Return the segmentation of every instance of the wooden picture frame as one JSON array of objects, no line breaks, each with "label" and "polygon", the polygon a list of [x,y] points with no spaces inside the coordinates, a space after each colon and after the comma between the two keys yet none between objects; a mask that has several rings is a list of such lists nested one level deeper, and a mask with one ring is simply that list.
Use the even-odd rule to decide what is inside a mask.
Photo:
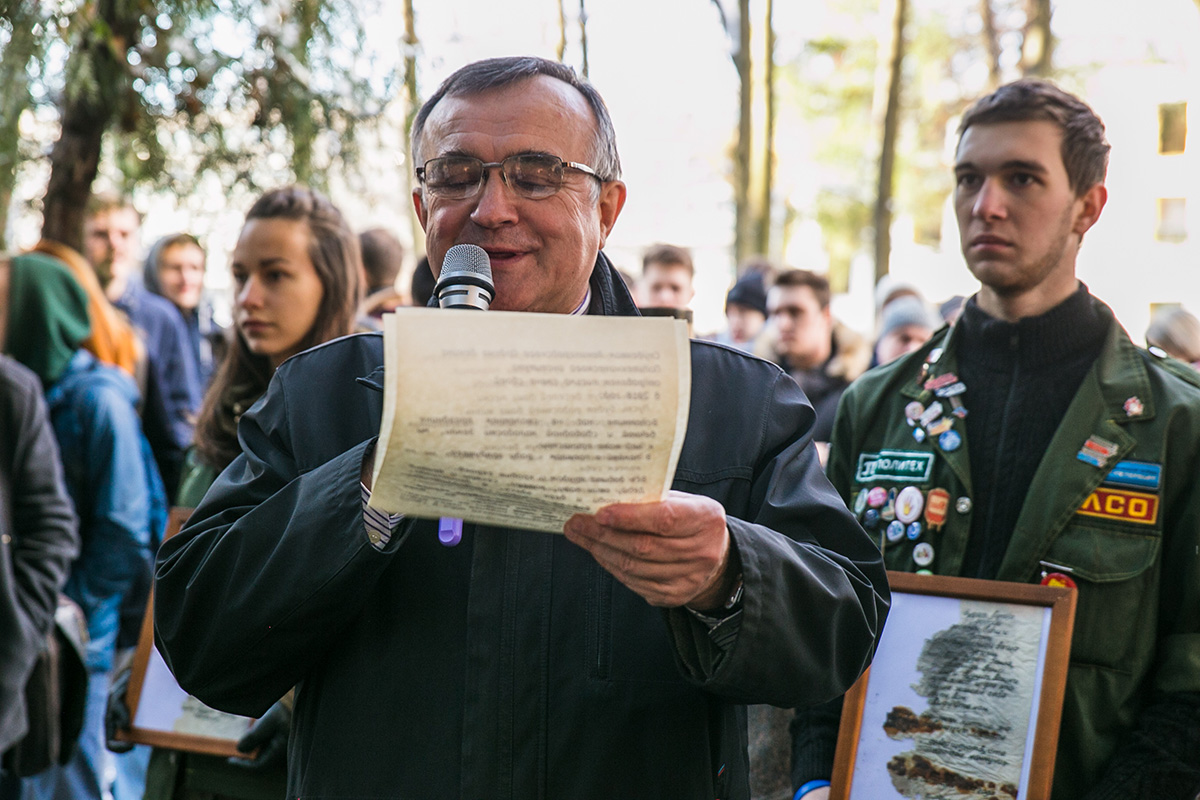
[{"label": "wooden picture frame", "polygon": [[[153,594],[149,600],[133,662],[126,701],[132,723],[129,729],[116,731],[114,738],[135,743],[218,756],[247,757],[251,755],[237,750],[236,742],[255,720],[214,710],[202,704],[179,687],[154,643],[153,622]],[[192,508],[172,507],[163,541],[179,531],[192,512]]]},{"label": "wooden picture frame", "polygon": [[1049,800],[1075,613],[1075,588],[888,572],[894,602],[872,666],[845,695],[830,791],[831,800],[894,800],[929,795],[939,787],[953,785],[981,792],[969,796]]}]

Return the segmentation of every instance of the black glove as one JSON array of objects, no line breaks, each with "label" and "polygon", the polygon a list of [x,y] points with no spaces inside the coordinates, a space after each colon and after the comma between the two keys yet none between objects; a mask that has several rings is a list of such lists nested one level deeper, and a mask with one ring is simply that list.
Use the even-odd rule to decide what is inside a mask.
[{"label": "black glove", "polygon": [[255,771],[264,771],[285,763],[292,711],[281,702],[276,702],[264,715],[254,722],[250,729],[239,739],[236,746],[239,751],[248,754],[258,750],[257,755],[253,758],[229,758],[230,763]]},{"label": "black glove", "polygon": [[107,749],[115,753],[126,753],[133,749],[135,743],[116,739],[115,734],[119,731],[129,731],[132,721],[127,701],[127,696],[132,669],[128,666],[116,672],[107,696],[105,718],[105,733]]}]

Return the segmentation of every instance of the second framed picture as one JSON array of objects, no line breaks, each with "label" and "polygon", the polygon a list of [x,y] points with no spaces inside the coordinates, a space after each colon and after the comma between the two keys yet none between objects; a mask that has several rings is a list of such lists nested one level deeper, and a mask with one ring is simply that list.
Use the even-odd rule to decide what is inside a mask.
[{"label": "second framed picture", "polygon": [[1049,800],[1076,600],[1076,589],[948,577],[889,572],[893,604],[872,665],[845,697],[830,795],[837,800],[890,800],[954,798]]}]

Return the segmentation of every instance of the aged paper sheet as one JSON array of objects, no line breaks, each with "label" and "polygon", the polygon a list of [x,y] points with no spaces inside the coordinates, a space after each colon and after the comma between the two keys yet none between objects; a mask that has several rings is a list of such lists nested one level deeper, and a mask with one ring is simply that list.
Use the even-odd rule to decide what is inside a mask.
[{"label": "aged paper sheet", "polygon": [[420,517],[456,517],[483,524],[557,532],[574,512],[590,513],[609,503],[661,500],[670,488],[686,429],[690,399],[690,353],[685,322],[666,318],[638,318],[422,309],[404,309],[384,317],[385,373],[384,407],[370,505],[385,511]]},{"label": "aged paper sheet", "polygon": [[[1028,768],[1030,730],[1036,718],[1040,666],[1049,619],[1049,609],[1018,604],[897,595],[915,608],[902,610],[888,624],[901,624],[904,635],[883,637],[868,692],[869,714],[864,711],[863,724],[868,730],[860,745],[853,783],[853,797],[937,800],[1010,800],[1021,795]],[[917,614],[932,629],[926,638],[903,625],[906,614]],[[890,682],[889,692],[872,684]]]}]

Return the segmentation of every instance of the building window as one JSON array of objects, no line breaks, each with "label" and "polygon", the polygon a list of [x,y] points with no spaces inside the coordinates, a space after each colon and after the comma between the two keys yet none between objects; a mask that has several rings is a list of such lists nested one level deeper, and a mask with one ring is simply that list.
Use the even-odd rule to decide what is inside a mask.
[{"label": "building window", "polygon": [[1181,242],[1187,239],[1186,212],[1186,198],[1160,198],[1157,202],[1158,209],[1156,237],[1159,241],[1170,242]]},{"label": "building window", "polygon": [[1187,106],[1186,102],[1163,104],[1159,105],[1159,154],[1177,154],[1185,152],[1187,131]]}]

